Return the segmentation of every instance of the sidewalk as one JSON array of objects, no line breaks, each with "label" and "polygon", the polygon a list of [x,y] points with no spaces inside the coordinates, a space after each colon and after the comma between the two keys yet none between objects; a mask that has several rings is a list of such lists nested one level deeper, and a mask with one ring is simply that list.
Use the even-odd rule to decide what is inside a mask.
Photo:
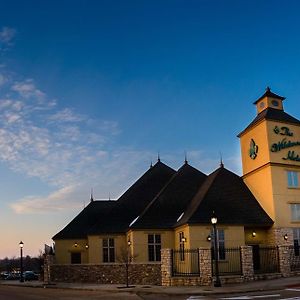
[{"label": "sidewalk", "polygon": [[127,288],[121,284],[91,284],[69,283],[55,283],[46,285],[42,282],[34,281],[21,283],[18,281],[0,281],[0,285],[7,285],[42,288],[53,288],[91,290],[98,290],[110,292],[118,292],[147,293],[163,294],[168,295],[209,295],[216,294],[239,293],[244,293],[258,291],[265,291],[278,290],[290,287],[295,287],[300,289],[300,276],[295,277],[283,278],[278,279],[257,281],[247,283],[233,284],[228,284],[217,288],[212,286],[196,287],[168,287],[144,285],[138,285]]}]

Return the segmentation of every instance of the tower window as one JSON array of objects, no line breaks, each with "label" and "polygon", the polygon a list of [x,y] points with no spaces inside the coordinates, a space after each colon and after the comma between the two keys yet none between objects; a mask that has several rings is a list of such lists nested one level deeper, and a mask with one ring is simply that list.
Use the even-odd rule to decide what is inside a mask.
[{"label": "tower window", "polygon": [[287,177],[288,183],[288,187],[297,187],[299,186],[298,179],[298,172],[292,171],[287,171]]},{"label": "tower window", "polygon": [[291,204],[291,211],[292,217],[292,221],[300,221],[300,204]]}]

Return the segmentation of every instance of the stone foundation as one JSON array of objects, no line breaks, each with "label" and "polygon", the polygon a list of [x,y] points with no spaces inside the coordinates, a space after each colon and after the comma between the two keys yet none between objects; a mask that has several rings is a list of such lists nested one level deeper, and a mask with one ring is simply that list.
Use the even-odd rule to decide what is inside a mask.
[{"label": "stone foundation", "polygon": [[[126,269],[124,264],[99,264],[95,265],[91,264],[86,265],[82,264],[78,265],[60,265],[54,264],[50,266],[51,280],[53,282],[69,282],[88,283],[111,284],[126,284]],[[159,263],[155,264],[133,264],[135,263],[129,265],[129,284],[144,285],[161,285],[161,266]]]}]

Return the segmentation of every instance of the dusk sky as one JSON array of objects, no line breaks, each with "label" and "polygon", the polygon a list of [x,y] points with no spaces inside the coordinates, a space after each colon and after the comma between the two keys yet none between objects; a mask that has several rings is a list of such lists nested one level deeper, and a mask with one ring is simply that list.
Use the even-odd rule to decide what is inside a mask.
[{"label": "dusk sky", "polygon": [[164,0],[112,0],[86,1],[72,0],[32,1],[0,0],[0,235],[0,258],[18,256],[20,239],[24,242],[24,254],[36,255],[45,244],[52,244],[51,237],[66,225],[89,202],[91,187],[96,199],[115,199],[149,168],[151,161],[156,162],[158,151],[163,162],[177,169],[184,163],[184,151],[191,165],[208,174],[219,167],[220,153],[227,168],[241,175],[239,140],[236,136],[256,115],[254,101],[264,93],[266,86],[270,86],[273,92],[286,97],[285,111],[300,119],[300,2],[296,1]]}]

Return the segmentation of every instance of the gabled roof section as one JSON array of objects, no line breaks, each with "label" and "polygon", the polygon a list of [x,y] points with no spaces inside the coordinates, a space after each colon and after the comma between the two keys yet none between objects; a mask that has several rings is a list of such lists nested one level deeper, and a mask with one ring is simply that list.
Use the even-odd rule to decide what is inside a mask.
[{"label": "gabled roof section", "polygon": [[177,172],[163,189],[151,202],[138,219],[130,228],[132,229],[155,228],[172,228],[178,218],[184,211],[191,200],[197,191],[205,180],[207,176],[193,167],[186,163],[177,171]]},{"label": "gabled roof section", "polygon": [[267,91],[252,104],[257,104],[260,100],[266,97],[267,97],[283,100],[286,98],[281,96],[280,96],[270,91],[272,90],[268,87],[267,86],[266,90]]},{"label": "gabled roof section", "polygon": [[93,200],[95,201],[90,202],[88,206],[83,209],[68,225],[53,237],[53,240],[64,239],[87,238],[87,231],[95,224],[97,220],[102,218],[103,216],[108,214],[115,205],[117,201],[97,201]]},{"label": "gabled roof section", "polygon": [[171,178],[175,174],[175,170],[169,167],[160,161],[159,161],[152,167],[129,188],[117,201],[116,205],[109,214],[100,219],[89,232],[89,234],[112,233],[121,233],[126,232],[131,222],[140,215],[145,208],[161,190],[164,186]]},{"label": "gabled roof section", "polygon": [[300,121],[299,120],[284,112],[284,111],[272,108],[267,108],[258,114],[254,120],[240,133],[238,135],[239,138],[242,135],[257,124],[263,120],[267,120],[276,121],[282,122],[290,124],[300,125]]},{"label": "gabled roof section", "polygon": [[227,224],[249,226],[271,226],[273,223],[272,219],[267,215],[246,185],[241,177],[223,167],[221,167],[209,175],[191,202],[183,217],[176,225],[177,226],[185,224],[210,224],[210,220],[213,210],[217,214],[219,224]]}]

